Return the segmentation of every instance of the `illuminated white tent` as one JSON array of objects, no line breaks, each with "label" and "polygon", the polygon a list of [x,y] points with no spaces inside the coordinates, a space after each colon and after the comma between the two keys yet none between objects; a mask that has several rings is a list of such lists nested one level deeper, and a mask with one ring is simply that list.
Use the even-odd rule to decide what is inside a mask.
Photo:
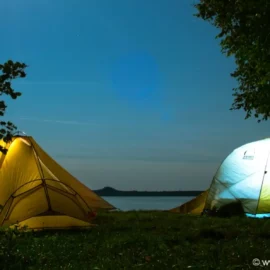
[{"label": "illuminated white tent", "polygon": [[209,190],[205,206],[206,210],[220,209],[226,205],[240,204],[245,214],[253,216],[256,215],[270,215],[270,162],[269,158],[270,150],[270,138],[246,144],[234,150],[223,162],[215,175]]},{"label": "illuminated white tent", "polygon": [[[203,211],[208,212],[219,211],[234,212],[239,205],[243,214],[244,212],[247,216],[260,217],[270,217],[270,138],[246,144],[234,150],[223,162],[217,171],[214,177],[209,189],[205,192],[206,196],[201,196],[179,207],[172,209],[174,212],[199,214]],[[193,210],[201,209],[200,213]],[[197,201],[202,204],[199,208]]]}]

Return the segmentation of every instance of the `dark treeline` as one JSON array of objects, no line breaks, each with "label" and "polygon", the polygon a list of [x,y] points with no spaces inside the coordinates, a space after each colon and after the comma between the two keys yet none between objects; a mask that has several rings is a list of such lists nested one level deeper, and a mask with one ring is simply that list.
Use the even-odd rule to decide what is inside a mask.
[{"label": "dark treeline", "polygon": [[100,196],[196,196],[203,192],[204,191],[123,191],[117,190],[113,188],[109,187],[104,187],[103,189],[95,190],[93,191]]}]

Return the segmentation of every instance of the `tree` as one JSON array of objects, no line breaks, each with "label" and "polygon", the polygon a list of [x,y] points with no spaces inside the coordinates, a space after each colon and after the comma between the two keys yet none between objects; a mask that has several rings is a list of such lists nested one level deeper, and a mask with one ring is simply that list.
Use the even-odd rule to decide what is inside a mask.
[{"label": "tree", "polygon": [[236,110],[243,109],[246,113],[245,119],[254,116],[258,119],[258,123],[262,120],[267,120],[270,115],[270,19],[270,0],[229,0],[225,1],[219,0],[202,0],[194,5],[198,12],[195,16],[209,22],[220,30],[216,38],[221,39],[220,45],[223,53],[228,56],[234,56],[237,67],[235,71],[230,75],[238,80],[238,87],[233,88],[234,101],[230,110]]},{"label": "tree", "polygon": [[[9,96],[13,99],[15,99],[21,95],[21,93],[16,91],[12,88],[11,81],[17,78],[23,78],[26,76],[25,69],[27,67],[26,64],[18,62],[14,62],[10,60],[3,64],[0,64],[0,96],[5,95]],[[2,139],[6,142],[7,142],[11,141],[13,133],[17,128],[12,122],[8,121],[0,121],[0,139]],[[0,116],[4,116],[7,106],[5,102],[6,101],[0,100]],[[0,152],[5,153],[8,151],[4,147],[0,146]]]}]

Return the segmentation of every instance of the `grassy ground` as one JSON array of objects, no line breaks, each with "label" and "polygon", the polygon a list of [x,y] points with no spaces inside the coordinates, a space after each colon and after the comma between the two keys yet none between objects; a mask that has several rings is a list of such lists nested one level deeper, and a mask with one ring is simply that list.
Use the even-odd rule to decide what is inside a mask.
[{"label": "grassy ground", "polygon": [[[178,214],[162,212],[117,212],[99,215],[96,220],[97,226],[88,231],[58,231],[27,233],[16,233],[9,231],[0,233],[0,269],[82,269],[110,269],[114,270],[123,269],[216,269],[255,269],[251,262],[255,257],[264,260],[270,259],[270,220],[262,220],[243,218],[214,218],[182,216]],[[262,269],[270,269],[270,262],[268,267]]]}]

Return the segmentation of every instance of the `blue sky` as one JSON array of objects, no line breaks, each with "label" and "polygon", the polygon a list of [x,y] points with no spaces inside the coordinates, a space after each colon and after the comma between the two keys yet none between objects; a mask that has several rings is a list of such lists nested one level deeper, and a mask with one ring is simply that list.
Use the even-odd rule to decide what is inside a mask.
[{"label": "blue sky", "polygon": [[192,1],[138,0],[103,0],[99,1],[79,0],[38,1],[30,0],[3,1],[0,13],[0,20],[2,39],[0,45],[1,50],[0,63],[10,59],[24,62],[29,65],[27,79],[19,80],[13,85],[24,94],[16,101],[7,101],[8,107],[6,117],[14,122],[19,129],[34,137],[45,150],[76,177],[93,189],[111,186],[120,189],[157,190],[204,189],[208,187],[214,174],[220,163],[234,148],[251,141],[268,137],[269,122],[258,124],[255,119],[244,120],[245,112],[228,110],[233,102],[232,89],[237,83],[229,76],[235,67],[233,59],[226,58],[220,51],[219,42],[214,38],[218,31],[208,24],[194,17],[195,10],[192,6]]}]

